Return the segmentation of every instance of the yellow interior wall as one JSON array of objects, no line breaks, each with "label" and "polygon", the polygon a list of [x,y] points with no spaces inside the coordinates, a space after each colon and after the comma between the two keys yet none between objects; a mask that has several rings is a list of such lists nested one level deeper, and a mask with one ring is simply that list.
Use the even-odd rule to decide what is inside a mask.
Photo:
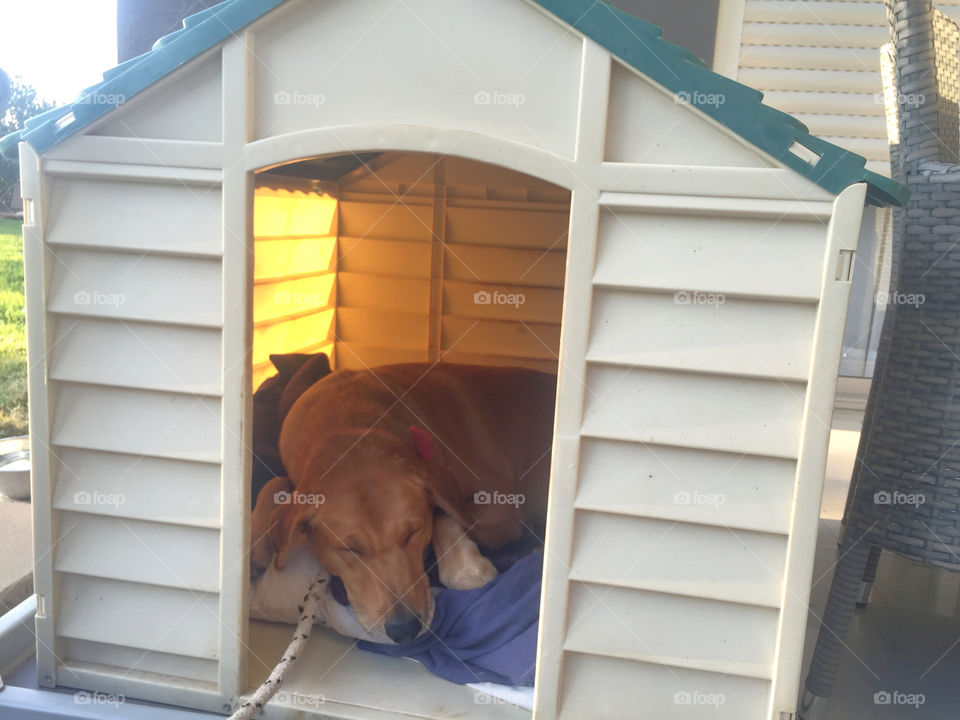
[{"label": "yellow interior wall", "polygon": [[[496,365],[519,365],[555,371],[558,356],[570,193],[550,184],[505,169],[468,160],[423,154],[384,154],[372,173],[352,172],[332,194],[260,187],[256,190],[254,214],[255,249],[253,371],[254,387],[275,372],[268,359],[271,353],[327,352],[335,368],[357,368],[397,362],[438,360]],[[523,295],[522,304],[477,303],[478,293]]]},{"label": "yellow interior wall", "polygon": [[336,297],[337,199],[329,194],[315,192],[257,187],[254,197],[254,241],[253,338],[252,359],[254,388],[276,372],[269,360],[270,353],[325,352],[332,355],[334,348],[333,338]]}]

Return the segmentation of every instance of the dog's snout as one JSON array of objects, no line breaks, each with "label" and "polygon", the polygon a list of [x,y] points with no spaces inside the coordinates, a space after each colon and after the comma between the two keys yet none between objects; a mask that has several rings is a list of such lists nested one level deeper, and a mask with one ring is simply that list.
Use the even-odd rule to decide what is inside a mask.
[{"label": "dog's snout", "polygon": [[400,608],[384,625],[387,636],[396,643],[401,644],[409,642],[416,638],[422,629],[422,622],[420,617],[416,614],[404,608]]}]

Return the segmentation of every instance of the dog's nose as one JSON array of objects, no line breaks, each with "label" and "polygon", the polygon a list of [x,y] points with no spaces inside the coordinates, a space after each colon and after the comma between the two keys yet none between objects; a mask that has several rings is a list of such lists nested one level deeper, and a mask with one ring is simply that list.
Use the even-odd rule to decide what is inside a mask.
[{"label": "dog's nose", "polygon": [[385,623],[385,630],[388,637],[396,643],[401,644],[409,642],[416,638],[422,628],[422,622],[419,616],[405,608],[400,608],[391,619]]}]

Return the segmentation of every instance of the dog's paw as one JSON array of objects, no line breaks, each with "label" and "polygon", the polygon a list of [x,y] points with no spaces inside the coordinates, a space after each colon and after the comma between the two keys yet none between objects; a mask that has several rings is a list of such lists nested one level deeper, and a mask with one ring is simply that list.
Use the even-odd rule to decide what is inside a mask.
[{"label": "dog's paw", "polygon": [[471,558],[470,562],[461,563],[451,567],[452,564],[440,565],[439,570],[439,580],[445,587],[458,590],[467,590],[481,587],[499,575],[493,564],[486,558],[478,554],[475,558]]}]

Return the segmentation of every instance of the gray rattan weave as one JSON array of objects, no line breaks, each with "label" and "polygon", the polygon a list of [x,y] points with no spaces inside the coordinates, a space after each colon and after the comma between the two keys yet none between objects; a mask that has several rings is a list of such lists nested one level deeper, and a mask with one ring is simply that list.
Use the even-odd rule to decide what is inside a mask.
[{"label": "gray rattan weave", "polygon": [[888,550],[951,570],[960,570],[960,167],[957,163],[960,140],[958,33],[956,26],[924,0],[886,0],[893,44],[895,87],[885,87],[889,107],[898,108],[899,145],[891,144],[892,178],[909,185],[913,195],[905,210],[895,210],[891,283],[872,385],[846,507],[840,554],[805,687],[800,716],[812,720],[823,708],[815,700],[831,696],[843,642],[855,604],[866,604],[863,587],[872,582],[879,550]]}]

